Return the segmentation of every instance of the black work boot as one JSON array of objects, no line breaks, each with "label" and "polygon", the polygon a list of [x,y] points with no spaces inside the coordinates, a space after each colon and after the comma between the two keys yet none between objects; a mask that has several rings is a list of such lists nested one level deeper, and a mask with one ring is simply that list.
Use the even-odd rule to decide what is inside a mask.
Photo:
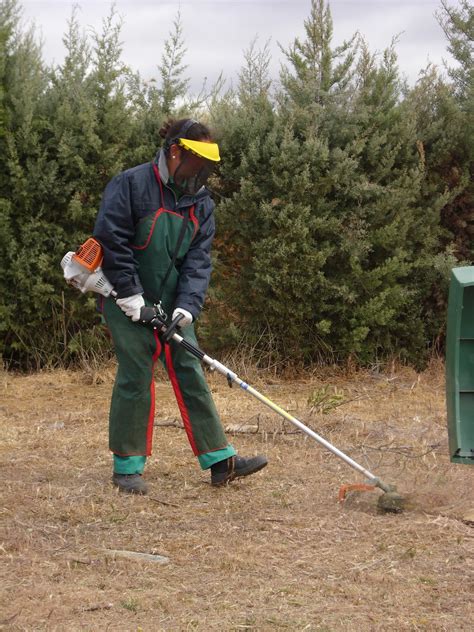
[{"label": "black work boot", "polygon": [[120,491],[137,494],[146,495],[148,491],[148,487],[146,483],[141,474],[123,474],[113,473],[112,481],[115,486],[119,488]]},{"label": "black work boot", "polygon": [[250,475],[264,468],[268,462],[265,456],[258,455],[258,456],[248,458],[237,456],[230,457],[211,466],[211,484],[214,486],[221,486],[230,482],[236,478]]}]

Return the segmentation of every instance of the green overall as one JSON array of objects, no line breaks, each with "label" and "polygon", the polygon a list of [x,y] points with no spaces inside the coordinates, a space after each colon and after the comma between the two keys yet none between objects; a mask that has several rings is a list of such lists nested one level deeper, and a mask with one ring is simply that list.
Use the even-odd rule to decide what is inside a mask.
[{"label": "green overall", "polygon": [[[109,446],[114,455],[114,472],[127,474],[143,472],[145,457],[151,455],[155,401],[153,371],[158,358],[166,368],[172,384],[189,442],[203,469],[234,454],[235,450],[228,444],[199,360],[172,340],[163,346],[155,331],[129,319],[111,298],[104,300],[103,313],[114,342],[118,366],[112,397],[109,422]],[[178,270],[198,229],[192,206],[186,229],[176,260],[163,287],[163,281],[167,274],[184,220],[181,214],[162,208],[146,217],[138,223],[132,247],[138,266],[138,272],[144,291],[145,302],[148,306],[160,300],[164,311],[170,316],[175,306],[176,289],[179,277]],[[181,330],[183,337],[197,346],[193,324]]]}]

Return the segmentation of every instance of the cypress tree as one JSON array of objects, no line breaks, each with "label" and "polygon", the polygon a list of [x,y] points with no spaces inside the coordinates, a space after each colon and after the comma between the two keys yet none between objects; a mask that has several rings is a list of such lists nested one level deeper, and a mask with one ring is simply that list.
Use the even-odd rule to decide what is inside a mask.
[{"label": "cypress tree", "polygon": [[366,364],[393,353],[421,365],[435,336],[442,334],[448,272],[457,261],[472,261],[474,240],[472,190],[472,7],[464,0],[456,10],[443,1],[440,19],[458,66],[450,71],[450,83],[428,67],[412,91],[400,80],[394,41],[378,60],[358,36],[334,48],[332,20],[328,2],[312,0],[303,38],[296,38],[286,50],[278,89],[269,81],[269,44],[259,50],[255,39],[247,50],[237,86],[220,96],[217,86],[211,93],[209,110],[204,112],[205,97],[188,100],[184,44],[180,15],[175,19],[158,68],[158,81],[145,82],[121,62],[121,22],[113,10],[104,21],[102,32],[85,37],[74,9],[64,38],[66,57],[62,65],[46,69],[33,31],[22,32],[18,25],[19,7],[15,0],[0,1],[0,260],[5,273],[0,281],[0,352],[13,366],[34,367],[67,362],[102,341],[93,323],[94,301],[64,287],[59,262],[65,251],[76,247],[89,236],[105,184],[119,170],[152,159],[159,142],[158,131],[165,117],[194,111],[217,132],[223,161],[210,183],[217,202],[217,232],[214,251],[215,270],[208,308],[200,321],[201,334],[217,347],[236,343],[244,337],[266,362],[309,362],[356,358]]},{"label": "cypress tree", "polygon": [[4,155],[7,177],[6,199],[11,212],[2,231],[12,237],[9,242],[2,240],[7,249],[7,291],[2,297],[9,310],[8,331],[3,340],[5,358],[23,367],[40,366],[65,361],[83,351],[86,327],[91,321],[94,299],[90,298],[85,309],[76,292],[70,291],[70,299],[64,301],[64,286],[59,263],[65,251],[77,247],[90,233],[104,186],[111,176],[122,168],[126,145],[130,134],[124,77],[127,71],[120,61],[119,25],[113,11],[104,22],[103,33],[94,35],[94,49],[91,53],[73,12],[64,40],[67,52],[64,63],[56,69],[45,69],[33,32],[17,33],[7,65],[7,103],[9,123],[6,130],[6,151]]},{"label": "cypress tree", "polygon": [[[232,197],[219,204],[219,217],[225,218],[225,247],[218,252],[234,252],[234,268],[238,275],[229,286],[246,329],[254,332],[257,341],[264,331],[271,332],[276,355],[308,362],[355,356],[362,362],[370,362],[381,354],[396,354],[418,360],[430,342],[422,301],[432,277],[424,281],[426,270],[432,268],[439,235],[439,210],[445,201],[439,197],[434,204],[423,199],[422,190],[425,177],[424,159],[417,142],[415,127],[401,105],[404,87],[398,74],[394,44],[386,50],[378,64],[363,42],[354,38],[333,49],[330,8],[321,0],[313,0],[310,17],[305,22],[306,40],[296,39],[287,52],[288,66],[281,71],[282,90],[277,94],[278,110],[268,101],[270,127],[262,127],[267,112],[261,105],[248,112],[241,102],[227,109],[225,146],[230,147],[231,159],[221,173]],[[239,136],[241,153],[231,147],[234,134]],[[233,175],[234,191],[228,186]]]},{"label": "cypress tree", "polygon": [[[10,250],[13,243],[12,209],[8,194],[9,193],[7,167],[7,136],[9,121],[8,87],[10,83],[10,69],[14,52],[14,35],[18,20],[18,3],[14,0],[3,0],[0,4],[0,162],[1,166],[0,173],[0,265],[3,272],[0,281],[0,335],[2,339],[8,331],[13,310],[13,306],[10,301],[10,287],[11,279],[8,270],[11,255]],[[0,359],[6,345],[1,341],[0,346]]]},{"label": "cypress tree", "polygon": [[[458,7],[451,7],[446,1],[442,0],[442,8],[438,15],[438,19],[446,35],[448,42],[448,50],[457,62],[457,66],[448,69],[449,76],[452,80],[453,95],[455,108],[451,107],[452,114],[450,118],[456,120],[456,126],[451,125],[444,115],[444,123],[448,123],[450,131],[451,156],[449,161],[440,156],[434,170],[442,179],[446,187],[456,194],[443,210],[442,223],[451,233],[456,256],[467,261],[474,261],[474,187],[472,178],[474,158],[474,58],[473,54],[474,30],[474,7],[466,0],[461,0]],[[421,126],[425,124],[420,120]]]},{"label": "cypress tree", "polygon": [[124,156],[129,144],[133,129],[131,120],[132,112],[128,103],[127,87],[129,70],[121,60],[122,48],[120,38],[122,23],[113,6],[110,13],[103,21],[102,33],[93,33],[93,51],[90,81],[90,88],[95,114],[97,118],[97,134],[100,139],[100,146],[98,158],[99,167],[97,184],[102,189],[112,176],[124,168]]},{"label": "cypress tree", "polygon": [[1,307],[3,332],[0,351],[8,362],[29,356],[31,363],[41,363],[45,355],[35,340],[36,327],[41,328],[42,319],[49,310],[49,300],[54,291],[47,253],[54,247],[58,231],[54,226],[50,227],[46,215],[48,193],[54,180],[54,170],[48,163],[47,152],[41,141],[45,123],[41,113],[47,82],[47,78],[33,29],[21,33],[18,24],[20,13],[17,3],[7,1],[0,5],[0,29],[3,34],[2,66],[3,70],[3,125],[1,161],[1,182],[0,201],[2,216],[0,229],[1,257],[5,272],[2,278]]},{"label": "cypress tree", "polygon": [[159,131],[165,119],[178,115],[181,111],[186,97],[189,84],[189,79],[184,75],[188,66],[183,63],[186,52],[180,12],[178,12],[173,22],[172,28],[163,44],[163,50],[160,63],[157,67],[159,80],[153,79],[145,83],[138,73],[131,73],[129,78],[128,87],[133,106],[133,129],[128,158],[129,164],[136,164],[150,160],[155,154],[161,142]]},{"label": "cypress tree", "polygon": [[189,79],[183,76],[188,66],[182,62],[187,51],[184,43],[180,13],[179,11],[173,23],[173,28],[164,44],[164,51],[161,59],[161,63],[158,68],[161,79],[161,84],[159,91],[162,109],[165,115],[171,115],[177,105],[179,99],[183,99],[187,93],[189,85]]},{"label": "cypress tree", "polygon": [[261,201],[271,197],[272,185],[268,177],[271,159],[275,152],[275,114],[271,98],[271,82],[269,76],[269,49],[267,44],[259,51],[255,39],[244,54],[245,61],[236,89],[231,89],[212,105],[210,123],[218,137],[222,158],[217,177],[211,184],[217,202],[216,215],[217,230],[214,245],[214,272],[207,305],[208,309],[200,320],[201,335],[205,336],[212,328],[210,343],[215,347],[224,346],[238,342],[246,330],[252,337],[252,327],[248,327],[248,307],[252,300],[249,290],[253,273],[253,243],[260,237],[262,229],[258,212]]},{"label": "cypress tree", "polygon": [[66,55],[62,64],[50,70],[50,83],[46,103],[46,111],[48,123],[48,145],[50,158],[57,166],[57,185],[54,198],[50,197],[50,216],[55,219],[63,226],[70,245],[78,244],[89,234],[104,178],[97,183],[98,164],[102,143],[99,133],[99,121],[94,96],[93,79],[91,75],[91,51],[88,41],[81,29],[77,19],[77,9],[73,9],[63,41],[66,49]]}]

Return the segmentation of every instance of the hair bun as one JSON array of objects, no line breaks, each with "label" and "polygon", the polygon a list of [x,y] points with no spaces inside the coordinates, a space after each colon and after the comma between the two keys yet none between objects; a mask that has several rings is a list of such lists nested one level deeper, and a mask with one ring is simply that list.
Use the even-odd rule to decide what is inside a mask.
[{"label": "hair bun", "polygon": [[172,120],[168,120],[167,122],[163,123],[163,124],[159,131],[159,134],[161,138],[165,139],[170,128],[173,122]]}]

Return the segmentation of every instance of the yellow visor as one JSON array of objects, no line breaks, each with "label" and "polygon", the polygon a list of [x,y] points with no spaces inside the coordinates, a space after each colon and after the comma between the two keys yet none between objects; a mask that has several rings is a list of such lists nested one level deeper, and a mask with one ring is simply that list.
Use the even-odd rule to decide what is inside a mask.
[{"label": "yellow visor", "polygon": [[220,162],[219,148],[217,144],[215,143],[204,142],[191,140],[183,138],[179,138],[178,141],[181,146],[195,154],[200,157],[208,160],[214,162]]}]

